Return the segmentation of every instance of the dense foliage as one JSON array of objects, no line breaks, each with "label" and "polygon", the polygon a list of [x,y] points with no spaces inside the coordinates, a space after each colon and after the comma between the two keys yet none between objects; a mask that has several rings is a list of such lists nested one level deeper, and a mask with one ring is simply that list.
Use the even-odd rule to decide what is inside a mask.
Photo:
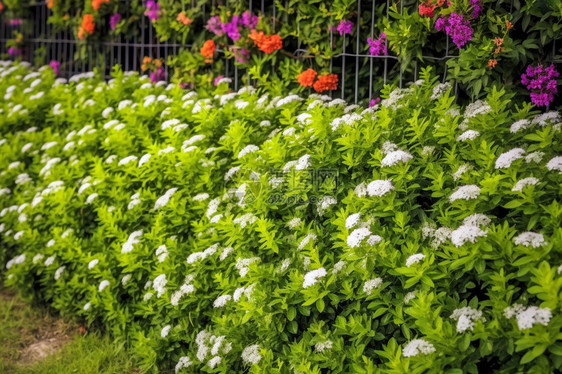
[{"label": "dense foliage", "polygon": [[[320,74],[333,73],[339,77],[338,90],[344,82],[344,70],[347,77],[344,97],[351,97],[355,89],[354,81],[357,61],[359,82],[366,83],[373,77],[372,84],[360,84],[359,99],[376,98],[385,83],[398,83],[401,78],[411,80],[422,66],[432,66],[436,73],[458,83],[461,95],[473,101],[486,95],[484,88],[501,82],[507,89],[525,92],[520,77],[529,65],[560,63],[562,59],[562,2],[555,0],[520,1],[516,0],[438,0],[382,2],[361,2],[350,0],[327,2],[316,0],[303,2],[298,0],[256,2],[225,1],[157,0],[142,1],[88,0],[48,0],[49,22],[58,29],[69,30],[80,42],[75,59],[99,58],[97,50],[86,48],[101,41],[111,42],[144,40],[151,44],[157,39],[186,45],[179,54],[164,62],[172,68],[174,81],[196,87],[211,86],[214,79],[225,74],[225,57],[231,64],[236,64],[246,80],[280,95],[289,89],[300,93],[308,91],[297,83],[297,75],[311,67]],[[29,16],[30,7],[27,1],[2,0],[6,6],[1,16],[6,23],[22,17],[24,24],[36,22],[36,17]],[[17,58],[18,46],[25,46],[25,27],[20,27],[9,45]],[[204,56],[209,50],[203,46],[210,40],[218,47],[212,50],[211,58]],[[368,57],[347,57],[345,63],[341,53],[357,53]],[[156,36],[150,40],[148,27],[152,23]],[[71,61],[61,61],[63,70]]]},{"label": "dense foliage", "polygon": [[529,104],[515,106],[504,89],[492,89],[484,100],[459,108],[448,84],[439,84],[429,69],[421,73],[421,79],[403,90],[385,87],[381,104],[365,109],[320,95],[271,97],[250,87],[232,93],[224,80],[212,94],[186,92],[175,84],[150,84],[148,78],[115,70],[109,83],[89,74],[73,77],[69,83],[56,79],[50,67],[34,73],[24,66],[5,64],[0,70],[0,218],[0,265],[4,282],[68,315],[105,326],[116,339],[130,342],[146,368],[175,367],[177,372],[315,373],[326,372],[385,373],[537,372],[556,372],[562,368],[562,266],[562,208],[559,201],[562,184],[561,116],[556,112],[539,113]]}]

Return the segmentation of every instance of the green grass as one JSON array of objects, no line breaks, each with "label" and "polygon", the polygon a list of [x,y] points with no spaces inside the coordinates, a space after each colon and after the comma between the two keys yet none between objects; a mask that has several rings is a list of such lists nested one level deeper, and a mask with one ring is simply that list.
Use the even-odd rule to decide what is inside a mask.
[{"label": "green grass", "polygon": [[[84,335],[79,334],[79,326],[50,315],[45,309],[30,306],[9,290],[0,288],[0,373],[12,374],[29,373],[33,374],[102,373],[140,373],[131,356],[126,350],[116,344],[108,337],[95,332],[89,332]],[[60,346],[55,352],[43,359],[37,359],[29,353],[28,347],[40,341],[48,341]]]}]

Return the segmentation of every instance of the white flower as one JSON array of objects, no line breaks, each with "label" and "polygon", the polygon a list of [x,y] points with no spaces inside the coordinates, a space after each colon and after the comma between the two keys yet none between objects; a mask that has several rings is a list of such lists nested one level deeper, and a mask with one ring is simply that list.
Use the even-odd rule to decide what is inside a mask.
[{"label": "white flower", "polygon": [[227,247],[225,248],[224,248],[219,257],[220,262],[221,261],[225,260],[228,256],[228,255],[234,251],[234,248],[232,247]]},{"label": "white flower", "polygon": [[477,101],[468,105],[465,110],[464,115],[465,118],[470,118],[474,117],[478,115],[487,113],[491,111],[491,107],[490,106],[486,101],[478,100]]},{"label": "white flower", "polygon": [[516,317],[519,329],[522,330],[532,328],[536,324],[541,324],[547,326],[552,316],[550,308],[541,308],[534,306],[525,307],[519,304],[515,304],[511,307],[505,308],[504,313],[506,318],[510,319],[515,316]]},{"label": "white flower", "polygon": [[144,154],[140,159],[138,163],[138,167],[140,167],[144,164],[150,160],[151,156],[151,154],[147,153],[148,154]]},{"label": "white flower", "polygon": [[530,247],[537,248],[548,244],[544,239],[543,234],[539,233],[529,232],[525,232],[521,234],[514,238],[514,243],[517,245],[522,245],[526,247]]},{"label": "white flower", "polygon": [[157,248],[156,253],[155,253],[158,258],[158,260],[160,263],[164,261],[168,255],[167,247],[164,243],[163,245],[161,245]]},{"label": "white flower", "polygon": [[88,311],[91,307],[91,303],[89,302],[87,303],[83,306],[83,310],[86,311]]},{"label": "white flower", "polygon": [[65,270],[65,266],[62,266],[58,268],[55,273],[54,278],[56,280],[58,280],[64,271]]},{"label": "white flower", "polygon": [[333,346],[333,342],[330,340],[325,340],[327,341],[317,343],[315,346],[315,350],[320,353],[331,350]]},{"label": "white flower", "polygon": [[239,166],[235,166],[235,167],[230,168],[227,172],[224,177],[224,180],[227,181],[229,180],[236,174],[240,171],[240,167]]},{"label": "white flower", "polygon": [[367,228],[364,227],[356,229],[349,234],[347,238],[347,243],[349,247],[354,248],[360,246],[363,240],[371,235],[371,231]]},{"label": "white flower", "polygon": [[462,141],[473,140],[481,134],[478,131],[474,130],[467,130],[457,137],[456,141]]},{"label": "white flower", "polygon": [[475,199],[479,196],[480,192],[480,188],[478,186],[474,185],[464,185],[466,186],[461,186],[449,197],[450,203],[459,199],[466,200]]},{"label": "white flower", "polygon": [[302,222],[301,218],[297,217],[293,217],[287,224],[287,226],[291,229],[293,229],[300,225]]},{"label": "white flower", "polygon": [[443,83],[441,83],[437,85],[433,88],[431,99],[432,100],[436,100],[451,88],[451,84],[447,82]]},{"label": "white flower", "polygon": [[131,162],[133,162],[138,160],[138,157],[133,155],[132,155],[124,158],[119,161],[118,165],[123,166],[121,165],[125,165]]},{"label": "white flower", "polygon": [[94,200],[98,197],[98,194],[96,193],[92,193],[94,194],[91,194],[87,197],[86,204],[92,204]]},{"label": "white flower", "polygon": [[539,183],[539,178],[529,177],[520,180],[516,183],[512,189],[512,191],[522,192],[523,189],[528,186],[535,185]]},{"label": "white flower", "polygon": [[451,233],[451,239],[453,243],[457,248],[463,245],[468,242],[472,243],[476,242],[477,238],[486,236],[486,232],[482,230],[477,226],[466,225],[462,225]]},{"label": "white flower", "polygon": [[14,240],[17,240],[21,239],[24,234],[24,231],[18,231],[14,236]]},{"label": "white flower", "polygon": [[252,365],[256,364],[260,361],[262,357],[259,353],[259,345],[255,344],[257,345],[253,345],[245,347],[241,355],[242,360],[247,364]]},{"label": "white flower", "polygon": [[163,207],[168,204],[169,200],[175,193],[178,189],[176,188],[172,188],[168,190],[167,190],[164,195],[157,199],[155,203],[154,210],[157,210]]},{"label": "white flower", "polygon": [[33,258],[32,260],[34,264],[35,264],[40,261],[44,258],[44,255],[42,254],[36,254]]},{"label": "white flower", "polygon": [[373,290],[378,288],[382,283],[383,282],[382,278],[378,277],[371,280],[366,281],[363,287],[363,293],[364,291],[367,295],[371,295],[371,294]]},{"label": "white flower", "polygon": [[406,267],[409,267],[415,263],[419,263],[421,261],[426,257],[425,254],[419,253],[418,254],[414,254],[408,257],[406,261]]},{"label": "white flower", "polygon": [[111,284],[110,283],[108,280],[102,280],[99,285],[98,291],[101,292],[107,287]]},{"label": "white flower", "polygon": [[209,198],[209,194],[207,193],[201,193],[199,194],[198,194],[191,199],[194,201],[203,201],[208,199]]},{"label": "white flower", "polygon": [[435,149],[435,147],[433,146],[424,146],[421,152],[421,155],[425,157],[431,156],[433,153]]},{"label": "white flower", "polygon": [[157,293],[157,297],[161,297],[166,291],[165,287],[167,283],[166,275],[165,274],[161,274],[155,278],[153,283],[153,287]]},{"label": "white flower", "polygon": [[402,353],[404,357],[412,357],[416,356],[420,353],[426,355],[433,353],[435,350],[434,346],[430,343],[422,339],[415,339],[411,341],[403,348]]},{"label": "white flower", "polygon": [[468,306],[466,307],[458,308],[454,310],[450,317],[452,319],[457,320],[457,332],[462,333],[467,330],[473,330],[475,321],[480,320],[484,320],[482,313],[483,312]]},{"label": "white flower", "polygon": [[310,123],[311,122],[310,118],[313,116],[310,114],[305,112],[300,114],[296,117],[298,123],[305,125]]},{"label": "white flower", "polygon": [[344,266],[345,268],[346,262],[341,260],[340,260],[333,266],[332,271],[333,274],[336,274],[343,270]]},{"label": "white flower", "polygon": [[317,236],[317,235],[313,233],[309,233],[303,238],[299,244],[298,249],[298,250],[302,250],[308,243],[314,240],[316,240]]},{"label": "white flower", "polygon": [[453,178],[454,182],[455,181],[459,180],[462,176],[463,174],[472,169],[472,166],[468,164],[463,164],[461,165],[460,165],[456,172],[452,174]]},{"label": "white flower", "polygon": [[522,130],[529,128],[531,124],[531,121],[527,119],[520,119],[512,124],[510,128],[510,132],[512,133],[516,133]]},{"label": "white flower", "polygon": [[491,223],[491,219],[487,216],[483,214],[477,213],[465,217],[463,221],[464,226],[465,225],[474,226],[487,226]]},{"label": "white flower", "polygon": [[121,281],[122,285],[124,286],[128,283],[132,276],[132,274],[127,274],[124,276],[123,277]]},{"label": "white flower", "polygon": [[240,276],[243,277],[249,272],[250,268],[250,264],[262,260],[258,257],[254,257],[250,258],[237,258],[237,261],[235,266],[238,271]]},{"label": "white flower", "polygon": [[381,236],[377,235],[371,235],[367,240],[367,244],[373,246],[381,242],[383,239]]},{"label": "white flower", "polygon": [[309,158],[310,160],[310,155],[306,154],[298,159],[295,166],[295,170],[297,170],[298,171],[307,169],[310,165]]},{"label": "white flower", "polygon": [[147,301],[151,299],[153,297],[153,293],[151,292],[146,293],[143,297],[143,301]]},{"label": "white flower", "polygon": [[509,168],[513,162],[519,159],[523,158],[523,156],[525,152],[525,150],[521,148],[514,148],[507,152],[501,154],[496,161],[495,166],[496,169],[502,169]]},{"label": "white flower", "polygon": [[121,253],[128,253],[132,251],[133,250],[133,246],[139,242],[139,240],[143,233],[143,230],[139,230],[130,234],[130,235],[126,242],[123,244]]},{"label": "white flower", "polygon": [[214,308],[220,308],[225,306],[232,298],[232,296],[227,294],[226,295],[222,295],[217,298],[214,302],[213,304]]},{"label": "white flower", "polygon": [[249,154],[252,153],[259,151],[260,148],[258,146],[250,144],[243,148],[238,154],[238,159],[240,159]]},{"label": "white flower", "polygon": [[367,193],[371,196],[377,196],[379,197],[384,195],[388,193],[394,189],[394,187],[392,184],[391,180],[375,180],[371,182],[370,182],[368,186],[367,187]]},{"label": "white flower", "polygon": [[306,275],[305,273],[303,284],[303,288],[307,288],[315,284],[319,281],[319,278],[324,278],[327,274],[326,270],[322,267],[320,268],[315,270],[309,271]]},{"label": "white flower", "polygon": [[554,170],[558,171],[562,173],[562,156],[557,156],[553,158],[546,164],[547,169],[551,171],[555,171]]},{"label": "white flower", "polygon": [[411,300],[415,298],[416,295],[416,291],[411,291],[404,296],[404,301],[403,299],[404,304],[408,304]]},{"label": "white flower", "polygon": [[160,334],[163,339],[167,337],[171,328],[171,326],[169,325],[165,325],[167,326],[163,327]]},{"label": "white flower", "polygon": [[530,153],[525,157],[525,161],[528,163],[534,162],[536,163],[540,163],[545,154],[543,154],[545,153],[540,151],[537,151]]},{"label": "white flower", "polygon": [[93,259],[95,260],[91,260],[88,265],[88,269],[91,270],[99,263],[99,259]]},{"label": "white flower", "polygon": [[209,367],[209,368],[213,369],[218,365],[220,365],[222,358],[219,356],[215,356],[209,360],[207,364]]},{"label": "white flower", "polygon": [[44,265],[47,267],[53,264],[55,259],[55,256],[51,256],[49,257],[45,260]]},{"label": "white flower", "polygon": [[182,356],[184,357],[180,357],[175,367],[175,373],[178,374],[181,369],[189,367],[191,364],[192,366],[192,361],[186,356]]},{"label": "white flower", "polygon": [[331,206],[337,204],[337,200],[332,196],[323,196],[320,200],[317,205],[317,210],[319,215],[323,215],[324,212]]},{"label": "white flower", "polygon": [[549,112],[537,115],[533,118],[532,123],[535,124],[539,124],[539,126],[546,126],[549,122],[552,123],[559,122],[561,119],[560,114],[556,111],[551,111]]},{"label": "white flower", "polygon": [[411,154],[405,151],[399,150],[394,151],[390,152],[382,159],[381,164],[382,167],[390,166],[394,166],[400,162],[405,163],[412,159],[413,157]]},{"label": "white flower", "polygon": [[352,228],[358,224],[359,223],[361,214],[360,213],[356,213],[351,215],[346,219],[345,225],[348,230]]}]

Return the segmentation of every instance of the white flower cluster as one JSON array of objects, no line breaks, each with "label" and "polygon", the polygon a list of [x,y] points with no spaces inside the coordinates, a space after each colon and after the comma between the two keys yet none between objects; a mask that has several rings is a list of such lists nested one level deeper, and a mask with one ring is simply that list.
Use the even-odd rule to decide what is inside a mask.
[{"label": "white flower cluster", "polygon": [[320,216],[322,216],[329,207],[333,205],[337,204],[337,200],[335,197],[331,196],[323,196],[319,201],[317,204],[317,211]]},{"label": "white flower cluster", "polygon": [[187,368],[193,364],[193,363],[189,357],[185,356],[181,357],[180,357],[175,367],[175,373],[178,374],[181,369]]},{"label": "white flower cluster", "polygon": [[495,166],[496,169],[502,169],[509,168],[513,162],[524,157],[525,150],[521,148],[514,148],[509,151],[505,152],[500,155],[496,161]]},{"label": "white flower cluster", "polygon": [[195,287],[191,283],[195,277],[193,274],[189,274],[186,278],[183,285],[181,286],[179,290],[175,291],[172,295],[170,299],[170,301],[173,306],[177,306],[178,305],[180,300],[183,296],[188,295],[194,292],[195,291]]},{"label": "white flower cluster", "polygon": [[363,293],[364,291],[367,295],[371,295],[373,290],[378,288],[382,283],[383,282],[382,278],[378,277],[373,279],[372,279],[365,282],[363,288]]},{"label": "white flower cluster", "polygon": [[460,186],[455,192],[451,194],[449,198],[450,202],[452,202],[460,199],[461,200],[468,200],[475,199],[479,196],[480,192],[480,188],[478,186],[474,185],[466,185],[464,186]]},{"label": "white flower cluster", "polygon": [[238,154],[238,159],[240,159],[251,153],[253,153],[259,151],[260,149],[258,146],[251,144],[243,148]]},{"label": "white flower cluster", "polygon": [[486,237],[486,232],[482,230],[477,226],[467,225],[463,225],[451,232],[451,240],[453,244],[457,247],[461,246],[468,242],[475,243],[479,237]]},{"label": "white flower cluster", "polygon": [[554,123],[562,121],[562,118],[560,114],[556,111],[551,111],[535,116],[532,121],[533,124],[537,124],[540,126],[545,126],[549,124],[550,123]]},{"label": "white flower cluster", "polygon": [[490,106],[486,101],[478,100],[476,102],[469,104],[466,108],[464,112],[464,118],[472,118],[477,116],[478,115],[485,114],[491,112],[492,108]]},{"label": "white flower cluster", "polygon": [[300,225],[302,222],[301,218],[297,217],[293,217],[287,224],[287,226],[291,229],[293,229]]},{"label": "white flower cluster", "polygon": [[251,225],[257,221],[257,217],[251,213],[247,213],[243,215],[234,219],[233,221],[235,224],[239,224],[241,228],[245,228],[246,226]]},{"label": "white flower cluster", "polygon": [[226,336],[216,336],[202,329],[198,334],[196,338],[196,345],[198,346],[197,357],[198,360],[203,363],[209,355],[212,358],[208,360],[207,365],[212,369],[219,365],[222,361],[221,355],[226,355],[232,350],[232,344],[226,341]]},{"label": "white flower cluster", "polygon": [[435,100],[439,98],[440,97],[451,88],[451,84],[448,82],[444,82],[446,83],[441,83],[437,85],[433,88],[431,99],[431,100]]},{"label": "white flower cluster", "polygon": [[199,262],[211,256],[216,253],[219,247],[219,243],[216,243],[211,246],[206,249],[206,250],[199,252],[195,252],[189,255],[187,259],[187,263],[191,265],[197,262]]},{"label": "white flower cluster", "polygon": [[135,244],[139,243],[141,237],[143,233],[143,230],[141,229],[130,234],[130,235],[125,243],[123,244],[121,253],[128,253],[132,251]]},{"label": "white flower cluster", "polygon": [[551,171],[557,171],[561,173],[562,173],[562,156],[557,156],[553,158],[546,164],[547,169]]},{"label": "white flower cluster", "polygon": [[539,183],[539,179],[534,177],[530,177],[519,180],[516,183],[512,189],[512,191],[517,192],[522,192],[524,188],[528,187],[529,186],[535,185]]},{"label": "white flower cluster", "polygon": [[350,127],[363,120],[363,116],[359,114],[355,113],[348,113],[350,114],[345,114],[341,117],[336,118],[332,121],[330,125],[332,130],[335,131],[342,125],[345,125]]},{"label": "white flower cluster", "polygon": [[467,307],[458,308],[454,310],[450,317],[452,319],[457,321],[457,332],[462,333],[468,330],[473,331],[475,321],[482,320],[480,321],[485,321],[482,311],[480,311],[471,307],[467,306]]},{"label": "white flower cluster", "polygon": [[170,199],[175,193],[178,189],[179,188],[171,188],[166,191],[164,195],[157,199],[155,203],[154,210],[157,210],[167,205]]},{"label": "white flower cluster", "polygon": [[480,134],[478,131],[474,130],[468,130],[459,135],[456,140],[462,142],[469,140],[473,140],[477,138]]},{"label": "white flower cluster", "polygon": [[404,357],[413,357],[422,354],[427,355],[435,352],[435,347],[430,343],[423,339],[415,339],[411,341],[403,348],[402,353]]},{"label": "white flower cluster", "polygon": [[538,151],[534,151],[536,152],[529,153],[525,158],[526,163],[532,163],[532,162],[536,163],[540,163],[545,154],[544,152]]},{"label": "white flower cluster", "polygon": [[[369,196],[375,196],[380,197],[394,190],[394,187],[391,180],[374,180],[367,185],[366,190]],[[358,192],[356,187],[356,194],[359,196]]]},{"label": "white flower cluster", "polygon": [[522,130],[528,129],[531,125],[531,121],[527,119],[520,119],[513,123],[510,127],[510,132],[512,133],[516,133]]},{"label": "white flower cluster", "polygon": [[298,246],[298,250],[302,250],[308,243],[317,239],[317,235],[314,233],[308,233],[301,241]]},{"label": "white flower cluster", "polygon": [[249,272],[250,268],[250,264],[262,260],[258,257],[253,257],[249,258],[237,258],[237,261],[235,266],[238,271],[240,276],[243,277]]},{"label": "white flower cluster", "polygon": [[399,163],[405,163],[412,159],[413,157],[409,152],[401,150],[398,150],[390,152],[382,159],[381,164],[382,167],[388,167],[393,166]]},{"label": "white flower cluster", "polygon": [[157,290],[157,297],[161,297],[166,291],[166,287],[165,287],[167,283],[166,275],[165,274],[161,274],[155,278],[152,284],[156,292]]},{"label": "white flower cluster", "polygon": [[318,279],[325,277],[327,274],[325,268],[321,267],[321,268],[310,271],[304,275],[303,288],[307,288],[315,284],[320,280]]},{"label": "white flower cluster", "polygon": [[406,267],[410,267],[412,265],[421,261],[426,257],[425,254],[419,253],[415,254],[414,254],[408,257],[405,264],[406,264]]},{"label": "white flower cluster", "polygon": [[245,347],[241,355],[241,357],[245,364],[252,365],[259,363],[262,357],[259,352],[259,345],[255,344],[257,345],[253,345]]},{"label": "white flower cluster", "polygon": [[370,236],[371,236],[371,232],[368,228],[364,227],[353,230],[348,236],[347,239],[347,245],[352,248],[355,248],[360,246],[364,239]]},{"label": "white flower cluster", "polygon": [[461,165],[460,165],[456,172],[452,174],[453,179],[454,181],[458,181],[462,176],[464,174],[473,168],[472,167],[472,166],[468,164],[463,164]]},{"label": "white flower cluster", "polygon": [[333,342],[331,340],[327,340],[323,342],[319,342],[315,344],[315,348],[316,352],[321,353],[323,353],[331,350],[333,346]]},{"label": "white flower cluster", "polygon": [[541,324],[547,326],[552,316],[550,308],[540,308],[536,306],[531,306],[525,307],[520,304],[514,304],[513,306],[505,308],[504,313],[506,318],[510,319],[516,316],[517,323],[520,330],[532,328],[536,324]]},{"label": "white flower cluster", "polygon": [[99,285],[98,290],[100,292],[101,292],[110,285],[110,282],[107,280],[102,280]]},{"label": "white flower cluster", "polygon": [[90,261],[88,265],[88,269],[91,270],[99,263],[99,259],[94,259]]},{"label": "white flower cluster", "polygon": [[514,243],[517,245],[522,245],[526,247],[530,247],[537,248],[549,244],[545,240],[543,234],[539,233],[531,232],[524,232],[514,238]]}]

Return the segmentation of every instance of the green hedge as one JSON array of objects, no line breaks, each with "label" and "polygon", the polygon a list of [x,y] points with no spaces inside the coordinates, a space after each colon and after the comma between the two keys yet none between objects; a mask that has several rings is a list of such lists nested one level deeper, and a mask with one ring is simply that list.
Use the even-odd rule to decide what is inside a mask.
[{"label": "green hedge", "polygon": [[22,65],[4,65],[0,71],[0,192],[0,271],[7,284],[69,316],[103,326],[118,340],[131,343],[144,368],[189,372],[316,373],[320,372],[365,373],[557,372],[562,368],[561,297],[562,208],[559,201],[562,183],[561,116],[558,112],[538,113],[529,105],[515,106],[504,89],[492,89],[484,100],[462,108],[455,104],[448,85],[440,85],[429,69],[422,72],[421,80],[402,90],[385,87],[381,104],[368,110],[323,96],[271,97],[250,87],[231,94],[224,82],[213,92],[186,92],[175,85],[151,84],[137,75],[114,70],[114,79],[107,83],[96,77],[76,77],[68,84],[56,80],[49,68],[35,74]]}]

